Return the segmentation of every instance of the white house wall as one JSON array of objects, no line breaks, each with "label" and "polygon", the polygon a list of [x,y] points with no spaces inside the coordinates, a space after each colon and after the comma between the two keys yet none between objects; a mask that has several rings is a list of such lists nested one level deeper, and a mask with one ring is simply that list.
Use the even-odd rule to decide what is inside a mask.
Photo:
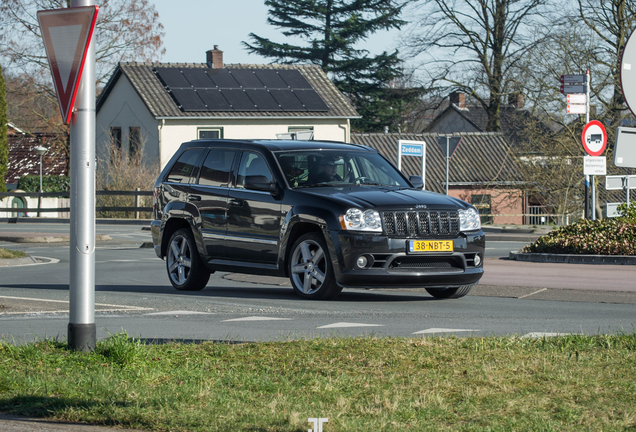
[{"label": "white house wall", "polygon": [[159,162],[159,122],[152,116],[144,103],[126,77],[122,75],[118,80],[98,112],[96,120],[96,149],[98,158],[103,161],[108,159],[108,151],[110,143],[110,135],[111,127],[120,127],[122,132],[122,152],[128,155],[130,150],[129,127],[141,127],[141,138],[144,145],[144,150],[147,160],[151,162]]},{"label": "white house wall", "polygon": [[350,127],[348,119],[298,119],[294,118],[286,119],[256,119],[248,117],[244,119],[228,120],[230,119],[200,120],[191,118],[180,120],[166,120],[161,129],[161,168],[165,165],[183,142],[198,139],[198,130],[208,128],[222,128],[224,139],[277,139],[276,134],[287,133],[289,127],[313,127],[314,135],[314,140],[328,140],[350,142]]}]

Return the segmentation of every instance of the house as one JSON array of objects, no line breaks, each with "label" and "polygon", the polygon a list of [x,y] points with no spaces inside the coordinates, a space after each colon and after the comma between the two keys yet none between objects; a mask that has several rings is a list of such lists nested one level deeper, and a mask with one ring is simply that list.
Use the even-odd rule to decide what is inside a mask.
[{"label": "house", "polygon": [[[519,172],[509,154],[508,144],[501,133],[463,132],[452,136],[460,136],[461,140],[449,163],[449,195],[463,200],[476,206],[481,214],[495,216],[482,216],[482,223],[503,224],[524,224],[522,214],[526,213],[526,198],[521,190],[522,180]],[[353,143],[365,145],[375,149],[397,166],[398,142],[402,140],[417,141],[425,144],[426,163],[425,174],[425,189],[440,193],[445,193],[446,173],[446,159],[436,140],[440,134],[433,133],[413,134],[402,134],[396,133],[378,134],[351,133],[351,139]],[[421,158],[402,156],[401,169],[405,175],[421,175]]]},{"label": "house", "polygon": [[134,154],[142,147],[148,160],[157,161],[162,168],[183,141],[208,138],[247,139],[276,139],[277,135],[311,130],[315,140],[350,141],[350,120],[359,117],[356,111],[317,65],[260,65],[224,64],[222,51],[216,46],[207,52],[205,63],[176,64],[172,63],[120,63],[97,99],[96,142],[99,157],[107,155],[111,143],[125,154]]},{"label": "house", "polygon": [[[63,176],[68,174],[67,158],[65,153],[57,144],[59,138],[58,134],[41,132],[26,133],[11,123],[8,123],[8,171],[5,177],[5,183],[9,192],[18,190],[18,183],[21,178],[27,175],[40,175],[40,157],[34,149],[39,146],[47,147],[48,151],[42,157],[42,176]],[[54,197],[43,198],[39,201],[34,197],[9,197],[0,198],[0,209],[13,208],[37,208],[39,203],[46,208],[68,207],[68,200]],[[43,217],[66,217],[66,213],[49,212],[40,214]],[[0,211],[0,217],[14,217],[21,213]],[[29,212],[28,216],[35,216],[36,212]]]},{"label": "house", "polygon": [[[485,132],[488,124],[488,114],[481,104],[467,104],[466,99],[466,94],[459,92],[454,92],[449,95],[448,106],[444,109],[425,127],[424,132],[445,134],[467,132]],[[546,133],[554,133],[552,129],[540,119],[532,115],[528,110],[524,109],[524,99],[522,94],[514,94],[509,96],[507,105],[502,106],[500,118],[502,133],[512,147],[523,141],[522,130],[529,125],[540,128]]]}]

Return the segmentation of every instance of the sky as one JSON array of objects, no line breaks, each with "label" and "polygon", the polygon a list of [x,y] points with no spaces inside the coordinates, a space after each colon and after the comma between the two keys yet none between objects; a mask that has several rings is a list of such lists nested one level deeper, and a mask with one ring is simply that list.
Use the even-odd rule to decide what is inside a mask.
[{"label": "sky", "polygon": [[[280,31],[266,22],[268,9],[264,4],[264,0],[150,0],[159,14],[159,19],[165,29],[164,46],[167,53],[161,58],[161,62],[190,62],[203,63],[206,59],[206,51],[213,49],[216,44],[223,53],[224,63],[250,63],[257,64],[270,63],[272,59],[267,59],[255,54],[249,54],[241,45],[242,41],[251,42],[249,38],[250,32],[277,42],[283,42],[285,38]],[[379,54],[384,51],[392,52],[398,44],[399,30],[377,32],[356,48],[368,49],[372,54]]]}]

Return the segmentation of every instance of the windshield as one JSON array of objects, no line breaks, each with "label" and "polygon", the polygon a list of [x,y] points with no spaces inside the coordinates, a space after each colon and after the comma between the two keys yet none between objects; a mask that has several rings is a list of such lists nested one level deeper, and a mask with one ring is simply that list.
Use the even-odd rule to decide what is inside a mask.
[{"label": "windshield", "polygon": [[315,150],[299,150],[286,152],[277,152],[276,156],[291,188],[330,186],[373,185],[399,187],[411,187],[395,168],[377,153],[351,150],[331,150],[327,151]]}]

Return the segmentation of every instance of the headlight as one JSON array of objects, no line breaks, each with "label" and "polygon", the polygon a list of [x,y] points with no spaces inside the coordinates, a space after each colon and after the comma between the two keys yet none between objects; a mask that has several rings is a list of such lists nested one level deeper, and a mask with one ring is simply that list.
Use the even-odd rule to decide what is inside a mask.
[{"label": "headlight", "polygon": [[362,211],[361,209],[353,208],[347,210],[345,214],[340,216],[341,226],[346,230],[350,230],[374,232],[382,232],[382,225],[380,216],[378,211],[370,210]]},{"label": "headlight", "polygon": [[474,208],[472,207],[465,210],[459,210],[460,226],[460,231],[472,231],[481,229],[481,225],[479,212]]}]

